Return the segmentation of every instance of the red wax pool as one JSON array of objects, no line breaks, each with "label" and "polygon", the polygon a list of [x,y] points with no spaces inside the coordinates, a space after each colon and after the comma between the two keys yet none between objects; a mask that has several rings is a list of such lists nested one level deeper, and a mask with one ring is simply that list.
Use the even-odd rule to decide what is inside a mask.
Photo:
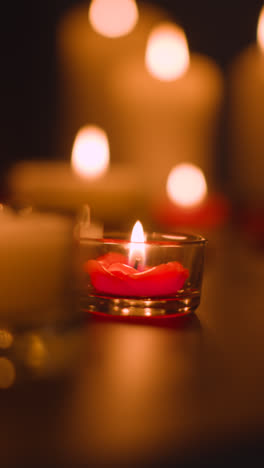
[{"label": "red wax pool", "polygon": [[95,260],[90,260],[85,263],[84,269],[90,276],[92,285],[99,293],[108,294],[115,296],[130,297],[157,297],[170,295],[175,293],[182,288],[186,280],[189,276],[189,271],[181,265],[181,263],[175,261],[162,264],[152,267],[146,266],[138,270],[128,264],[128,260],[124,255],[114,252],[110,252],[105,255],[100,257]]}]

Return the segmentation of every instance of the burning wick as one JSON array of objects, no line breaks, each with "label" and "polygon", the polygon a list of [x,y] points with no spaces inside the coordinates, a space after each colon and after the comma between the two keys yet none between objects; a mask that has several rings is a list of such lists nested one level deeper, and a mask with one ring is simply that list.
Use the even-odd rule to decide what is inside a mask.
[{"label": "burning wick", "polygon": [[142,224],[138,221],[137,221],[134,226],[132,232],[130,241],[131,241],[129,248],[129,264],[138,270],[143,268],[145,261],[145,237]]}]

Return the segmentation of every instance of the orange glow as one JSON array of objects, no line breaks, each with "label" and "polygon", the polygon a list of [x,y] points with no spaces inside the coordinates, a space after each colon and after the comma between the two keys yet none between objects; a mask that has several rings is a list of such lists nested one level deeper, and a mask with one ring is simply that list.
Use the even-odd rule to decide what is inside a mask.
[{"label": "orange glow", "polygon": [[123,36],[131,32],[134,28],[138,20],[138,9],[135,0],[93,0],[89,9],[89,20],[94,30],[98,33],[104,36],[113,38]]},{"label": "orange glow", "polygon": [[129,261],[130,265],[134,266],[137,263],[141,265],[144,264],[145,260],[145,237],[143,227],[140,221],[137,221],[134,226],[132,231],[131,238],[131,242],[129,248]]},{"label": "orange glow", "polygon": [[168,22],[165,22],[154,28],[149,37],[146,51],[145,60],[148,71],[156,78],[162,81],[172,81],[182,76],[186,71],[189,65],[189,52],[186,37],[184,31],[178,26]]},{"label": "orange glow", "polygon": [[80,129],[75,139],[72,152],[72,166],[75,172],[82,177],[93,178],[99,177],[107,170],[109,163],[109,146],[106,133],[101,129],[95,126],[87,126]]},{"label": "orange glow", "polygon": [[27,363],[30,367],[35,368],[35,369],[44,367],[47,361],[48,355],[48,353],[44,343],[42,339],[36,334],[30,334],[27,339],[27,348],[28,346],[26,358],[27,362]]},{"label": "orange glow", "polygon": [[180,164],[172,169],[168,177],[167,184],[167,193],[170,199],[173,203],[181,205],[185,207],[191,207],[196,205],[200,203],[205,197],[207,193],[207,187],[205,178],[202,171],[198,167],[191,164]]},{"label": "orange glow", "polygon": [[16,376],[16,372],[13,363],[8,359],[4,357],[0,357],[0,389],[6,389],[12,386],[15,380]]},{"label": "orange glow", "polygon": [[94,238],[103,238],[103,225],[100,223],[92,223],[91,220],[90,208],[88,204],[84,204],[81,208],[77,216],[77,221],[75,227],[74,233],[77,239]]},{"label": "orange glow", "polygon": [[263,52],[264,52],[264,6],[263,6],[260,13],[257,30],[257,40],[260,47]]},{"label": "orange glow", "polygon": [[13,342],[13,335],[6,329],[0,329],[0,348],[5,349],[10,348]]}]

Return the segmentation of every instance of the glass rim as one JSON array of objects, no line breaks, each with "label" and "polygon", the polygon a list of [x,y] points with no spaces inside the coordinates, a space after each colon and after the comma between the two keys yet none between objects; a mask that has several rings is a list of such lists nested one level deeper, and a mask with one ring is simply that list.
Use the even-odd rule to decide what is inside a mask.
[{"label": "glass rim", "polygon": [[[147,245],[182,246],[189,245],[206,245],[209,241],[204,237],[202,235],[178,232],[170,233],[164,233],[154,232],[150,234],[145,233],[145,239],[144,243]],[[126,244],[131,242],[130,237],[132,232],[128,233],[124,232],[124,233],[114,231],[112,232],[105,232],[104,237],[82,237],[80,241],[89,243],[108,244]]]}]

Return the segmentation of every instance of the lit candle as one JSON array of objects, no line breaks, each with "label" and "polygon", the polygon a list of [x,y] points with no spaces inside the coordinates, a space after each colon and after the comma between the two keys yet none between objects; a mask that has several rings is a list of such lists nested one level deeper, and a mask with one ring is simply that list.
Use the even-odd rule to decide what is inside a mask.
[{"label": "lit candle", "polygon": [[204,174],[200,168],[194,165],[185,163],[175,166],[170,172],[167,181],[166,188],[167,196],[160,200],[157,199],[153,207],[153,217],[158,224],[168,227],[173,230],[188,229],[198,229],[208,236],[208,231],[221,227],[227,223],[230,213],[230,208],[228,200],[222,195],[217,193],[208,193],[207,183]]},{"label": "lit candle", "polygon": [[72,7],[60,21],[57,32],[57,42],[60,86],[59,119],[58,125],[59,129],[58,141],[59,151],[63,154],[69,152],[72,140],[78,128],[86,122],[95,122],[106,130],[109,136],[114,158],[119,139],[115,131],[115,116],[113,112],[113,98],[105,91],[110,71],[114,66],[125,58],[141,54],[144,48],[148,34],[154,24],[168,16],[161,9],[148,5],[140,5],[138,9],[135,0],[93,0],[90,5],[89,12],[87,4],[82,4]]},{"label": "lit candle", "polygon": [[107,86],[108,92],[113,98],[113,113],[115,117],[115,127],[119,134],[119,157],[125,153],[128,161],[133,162],[147,175],[144,186],[145,190],[150,194],[157,193],[161,187],[165,187],[167,175],[171,167],[178,163],[189,162],[200,166],[211,184],[213,178],[215,142],[218,119],[222,98],[222,76],[218,68],[209,58],[189,53],[186,37],[182,29],[171,23],[163,23],[151,31],[146,47],[145,55],[125,61],[113,67]]},{"label": "lit candle", "polygon": [[137,221],[130,236],[124,233],[105,233],[103,239],[87,238],[80,247],[80,262],[83,272],[83,280],[81,288],[81,310],[99,316],[111,315],[133,319],[133,317],[146,318],[176,317],[188,315],[198,307],[200,300],[203,267],[204,249],[207,241],[201,236],[189,234],[163,234],[159,233],[145,234],[141,223]]},{"label": "lit candle", "polygon": [[[175,295],[178,291],[182,289],[185,282],[189,276],[189,270],[177,261],[170,261],[166,263],[160,263],[154,266],[149,266],[145,260],[151,249],[150,244],[145,245],[145,237],[141,223],[138,221],[135,225],[131,236],[131,240],[128,246],[129,251],[128,255],[124,255],[113,250],[95,259],[89,259],[84,265],[84,270],[89,274],[92,286],[98,293],[119,297],[150,298],[165,297],[169,295]],[[164,241],[164,243],[154,242],[154,251],[158,248],[162,251],[162,246],[165,253],[165,248],[169,246],[169,242]],[[115,243],[109,240],[109,246]],[[179,249],[179,244],[175,243]]]},{"label": "lit candle", "polygon": [[264,202],[264,185],[263,181],[264,175],[264,128],[263,124],[264,120],[264,6],[260,13],[257,30],[257,43],[253,43],[237,57],[231,69],[230,80],[230,111],[231,115],[230,126],[231,157],[232,187],[238,197],[241,201],[247,202],[255,204]]},{"label": "lit candle", "polygon": [[11,201],[22,204],[29,204],[35,207],[76,213],[85,203],[90,206],[92,216],[107,224],[114,225],[123,221],[136,210],[145,211],[141,193],[141,177],[130,166],[118,164],[110,165],[109,160],[109,145],[106,133],[101,129],[95,126],[87,126],[80,129],[74,141],[71,162],[53,161],[30,161],[17,164],[12,170],[8,179]]}]

